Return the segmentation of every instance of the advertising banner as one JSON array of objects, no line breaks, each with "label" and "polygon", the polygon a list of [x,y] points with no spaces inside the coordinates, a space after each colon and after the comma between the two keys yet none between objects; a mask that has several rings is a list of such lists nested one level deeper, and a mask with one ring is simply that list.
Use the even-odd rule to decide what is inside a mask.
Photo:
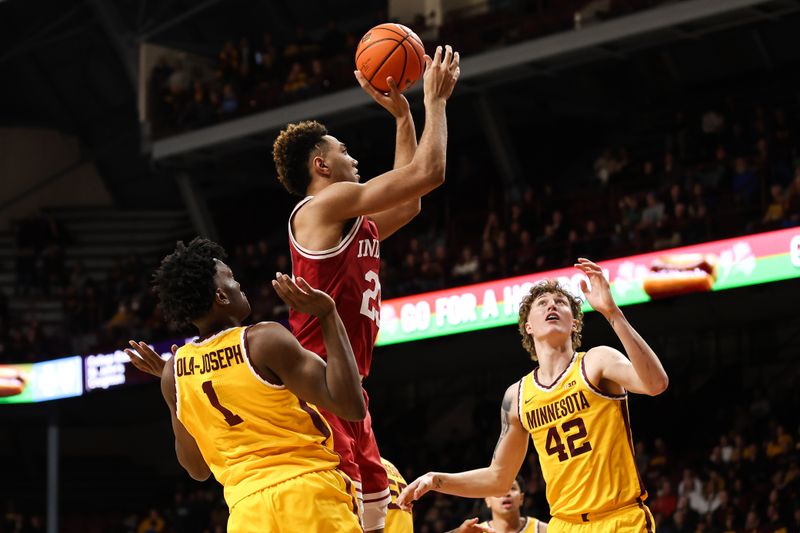
[{"label": "advertising banner", "polygon": [[30,364],[20,364],[0,365],[0,403],[25,403],[38,402],[79,396],[83,394],[82,359],[80,355]]},{"label": "advertising banner", "polygon": [[[716,291],[800,277],[800,227],[752,235],[599,262],[610,284],[615,301],[621,306],[643,303],[654,299],[701,291]],[[545,279],[556,279],[575,295],[582,296],[579,281],[586,278],[581,272],[571,267],[383,301],[381,305],[380,328],[377,345],[387,345],[508,325],[516,323],[520,301],[533,284]],[[590,311],[588,304],[584,304],[584,311]]]}]

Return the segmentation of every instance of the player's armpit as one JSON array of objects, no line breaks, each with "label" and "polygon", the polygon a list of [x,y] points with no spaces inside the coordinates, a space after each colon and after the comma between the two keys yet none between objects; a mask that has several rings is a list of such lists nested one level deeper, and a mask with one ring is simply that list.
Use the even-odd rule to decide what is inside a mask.
[{"label": "player's armpit", "polygon": [[375,223],[377,227],[380,240],[383,241],[403,227],[419,214],[421,210],[421,202],[418,198],[388,210],[371,215],[370,217]]}]

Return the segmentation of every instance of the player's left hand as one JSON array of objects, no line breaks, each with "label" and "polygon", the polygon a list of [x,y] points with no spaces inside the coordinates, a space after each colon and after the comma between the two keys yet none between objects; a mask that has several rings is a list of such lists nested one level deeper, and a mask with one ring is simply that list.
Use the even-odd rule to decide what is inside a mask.
[{"label": "player's left hand", "polygon": [[382,93],[373,87],[360,71],[356,70],[354,73],[356,78],[362,89],[376,101],[380,105],[388,111],[397,119],[404,117],[410,113],[410,107],[408,101],[399,90],[395,81],[390,75],[386,80],[390,90],[388,94]]},{"label": "player's left hand", "polygon": [[397,505],[407,512],[411,512],[413,503],[420,498],[426,493],[435,488],[436,478],[435,473],[428,473],[419,477],[405,488],[398,497],[397,501]]},{"label": "player's left hand", "polygon": [[336,305],[332,298],[326,293],[312,287],[301,277],[294,279],[288,275],[277,272],[276,277],[272,282],[274,288],[279,297],[290,307],[298,312],[312,315],[321,318],[336,310]]},{"label": "player's left hand", "polygon": [[617,309],[617,306],[613,299],[608,280],[606,279],[600,266],[586,258],[579,258],[577,263],[573,266],[583,272],[588,277],[591,287],[591,289],[584,279],[580,281],[581,288],[587,300],[593,309],[605,316]]},{"label": "player's left hand", "polygon": [[[142,341],[137,342],[129,339],[129,344],[132,349],[124,349],[125,353],[129,356],[132,364],[139,370],[159,378],[161,377],[163,369],[166,363],[149,345]],[[178,346],[174,344],[170,347],[173,357],[177,351]]]}]

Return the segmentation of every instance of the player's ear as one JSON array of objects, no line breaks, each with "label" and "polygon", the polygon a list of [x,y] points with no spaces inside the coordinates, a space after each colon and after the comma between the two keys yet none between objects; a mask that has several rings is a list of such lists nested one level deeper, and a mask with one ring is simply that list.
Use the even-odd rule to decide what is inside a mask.
[{"label": "player's ear", "polygon": [[322,156],[318,155],[313,158],[312,163],[315,172],[320,174],[326,176],[326,177],[330,175],[330,169],[325,160]]},{"label": "player's ear", "polygon": [[533,335],[533,329],[529,321],[528,320],[525,324],[525,330],[529,335]]},{"label": "player's ear", "polygon": [[230,303],[230,301],[227,295],[223,289],[218,287],[215,291],[215,303],[222,305],[226,305]]}]

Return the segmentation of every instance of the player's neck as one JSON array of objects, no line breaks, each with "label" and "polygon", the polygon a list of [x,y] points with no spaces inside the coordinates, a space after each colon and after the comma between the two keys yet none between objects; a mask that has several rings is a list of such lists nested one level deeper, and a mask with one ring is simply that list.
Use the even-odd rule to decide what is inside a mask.
[{"label": "player's neck", "polygon": [[198,330],[199,336],[202,338],[210,337],[220,331],[231,328],[241,326],[240,322],[232,317],[215,317],[204,320],[200,320],[194,323]]},{"label": "player's neck", "polygon": [[512,514],[514,515],[505,516],[493,515],[490,525],[496,533],[517,533],[523,525],[525,519],[518,514]]},{"label": "player's neck", "polygon": [[326,188],[334,182],[329,179],[320,178],[315,180],[313,177],[306,190],[305,197],[316,196],[320,192]]},{"label": "player's neck", "polygon": [[574,352],[572,346],[571,339],[566,342],[561,344],[552,345],[545,342],[536,342],[535,348],[539,363],[538,378],[545,383],[550,383],[563,373],[572,358]]}]

